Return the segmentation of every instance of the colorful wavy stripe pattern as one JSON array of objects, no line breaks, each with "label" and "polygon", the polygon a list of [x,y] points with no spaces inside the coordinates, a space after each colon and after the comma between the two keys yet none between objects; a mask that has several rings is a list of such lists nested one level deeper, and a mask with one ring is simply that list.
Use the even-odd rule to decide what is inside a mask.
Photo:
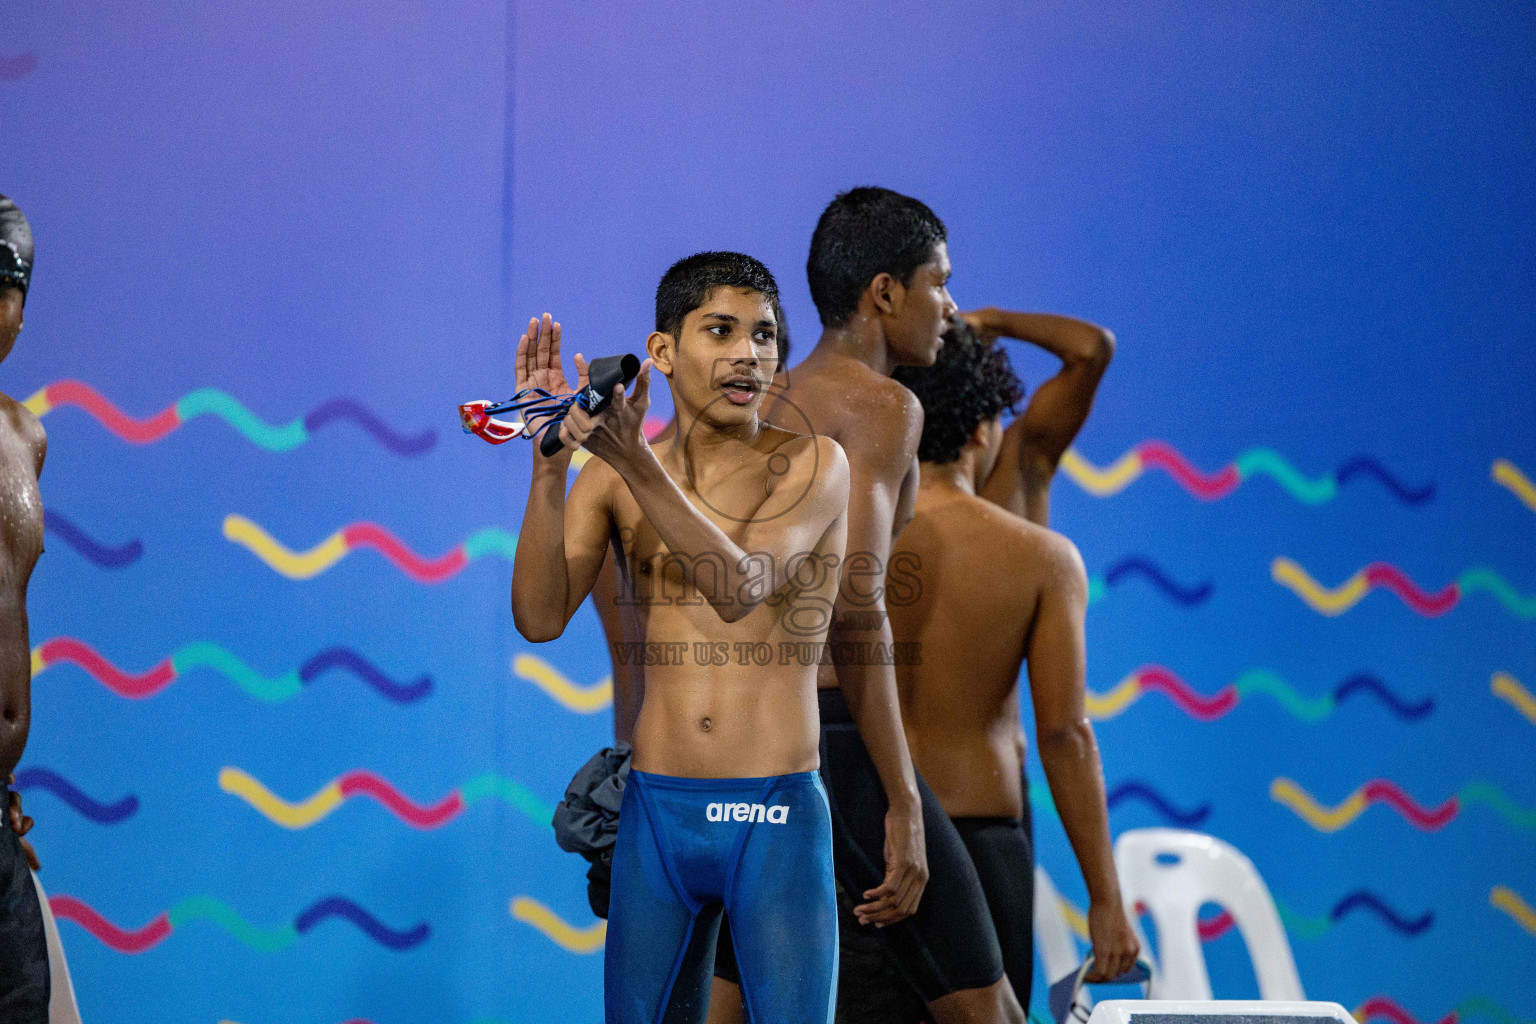
[{"label": "colorful wavy stripe pattern", "polygon": [[[1328,933],[1341,920],[1357,910],[1368,911],[1391,929],[1406,937],[1417,936],[1433,926],[1434,913],[1429,911],[1411,919],[1400,914],[1376,894],[1364,889],[1354,891],[1341,898],[1326,915],[1312,916],[1300,914],[1278,899],[1274,902],[1283,924],[1291,935],[1304,939],[1319,938]],[[1200,920],[1198,927],[1202,939],[1208,941],[1218,938],[1235,927],[1235,920],[1229,912],[1224,910],[1214,917]]]},{"label": "colorful wavy stripe pattern", "polygon": [[1379,562],[1366,566],[1336,588],[1327,588],[1318,583],[1303,567],[1289,558],[1278,557],[1271,563],[1272,579],[1293,591],[1313,610],[1328,616],[1336,616],[1352,608],[1374,588],[1379,587],[1390,591],[1421,617],[1438,617],[1456,606],[1463,596],[1479,591],[1491,593],[1509,612],[1522,619],[1536,619],[1536,596],[1524,597],[1490,568],[1473,568],[1461,574],[1456,581],[1434,593],[1426,592],[1396,566]]},{"label": "colorful wavy stripe pattern", "polygon": [[108,569],[118,569],[132,564],[141,558],[144,550],[142,541],[134,539],[115,547],[103,544],[92,537],[67,517],[56,511],[44,508],[44,525],[47,532],[55,535],[88,560],[100,567]]},{"label": "colorful wavy stripe pattern", "polygon": [[1196,607],[1208,600],[1214,589],[1213,582],[1207,581],[1190,585],[1181,584],[1174,580],[1155,562],[1143,556],[1132,555],[1110,566],[1103,575],[1089,578],[1089,604],[1093,605],[1106,597],[1109,589],[1132,577],[1143,577],[1165,596],[1175,603],[1185,607]]},{"label": "colorful wavy stripe pattern", "polygon": [[1497,885],[1490,890],[1490,904],[1505,913],[1529,934],[1536,936],[1536,911],[1515,891],[1507,886]]},{"label": "colorful wavy stripe pattern", "polygon": [[1536,726],[1536,695],[1532,695],[1512,674],[1497,671],[1492,677],[1491,691],[1494,695],[1508,702],[1532,724]]},{"label": "colorful wavy stripe pattern", "polygon": [[[1131,779],[1113,788],[1107,795],[1107,807],[1112,811],[1129,801],[1135,801],[1147,805],[1170,823],[1187,828],[1191,828],[1203,822],[1212,812],[1212,804],[1206,803],[1190,809],[1180,808],[1149,783],[1138,779]],[[1032,781],[1029,786],[1029,797],[1032,807],[1054,815],[1056,810],[1050,790],[1045,784]]]},{"label": "colorful wavy stripe pattern", "polygon": [[[1474,995],[1453,1007],[1447,1014],[1434,1024],[1458,1024],[1469,1017],[1475,1016],[1489,1019],[1498,1024],[1536,1024],[1536,1020],[1527,1022],[1515,1017],[1509,1010],[1486,996]],[[1389,996],[1379,995],[1369,999],[1354,1011],[1353,1015],[1360,1024],[1371,1024],[1379,1019],[1395,1024],[1431,1024],[1416,1018]]]},{"label": "colorful wavy stripe pattern", "polygon": [[1158,439],[1138,444],[1103,469],[1085,459],[1076,449],[1069,449],[1060,465],[1069,478],[1095,497],[1108,497],[1119,493],[1150,469],[1163,470],[1191,495],[1208,502],[1226,497],[1246,480],[1257,475],[1269,476],[1295,499],[1310,506],[1333,500],[1341,487],[1357,477],[1371,477],[1399,501],[1408,505],[1422,505],[1435,495],[1433,483],[1415,487],[1402,483],[1374,458],[1364,455],[1344,463],[1331,475],[1309,479],[1293,467],[1279,453],[1267,448],[1248,449],[1219,471],[1209,474],[1196,469],[1174,447]]},{"label": "colorful wavy stripe pattern", "polygon": [[269,820],[288,829],[308,828],[328,816],[353,796],[367,796],[378,802],[403,822],[416,829],[427,830],[443,827],[476,802],[489,798],[501,799],[541,824],[550,825],[555,809],[545,804],[519,783],[501,776],[489,773],[476,777],[432,805],[419,805],[403,795],[392,783],[370,772],[359,770],[347,772],[302,801],[289,802],[273,794],[262,782],[239,768],[225,767],[219,771],[218,782],[221,789],[244,800]]},{"label": "colorful wavy stripe pattern", "polygon": [[400,704],[414,703],[431,693],[433,683],[428,675],[402,684],[391,679],[360,654],[346,647],[326,648],[295,669],[276,677],[262,676],[225,648],[207,641],[187,645],[143,673],[133,674],[121,670],[83,642],[67,636],[48,640],[32,650],[32,673],[35,677],[54,665],[67,662],[77,665],[115,693],[128,699],[142,699],[155,695],[186,673],[205,668],[223,674],[251,696],[270,703],[286,700],[329,670],[338,669],[350,672],[391,701]]},{"label": "colorful wavy stripe pattern", "polygon": [[39,418],[60,406],[72,405],[83,409],[119,438],[137,444],[155,443],[198,416],[213,415],[222,419],[250,442],[269,452],[286,452],[306,444],[313,434],[334,421],[350,421],[359,427],[374,441],[397,456],[414,457],[431,449],[436,443],[436,433],[430,429],[411,436],[394,431],[367,408],[350,399],[338,398],[325,402],[301,418],[284,425],[268,425],[229,394],[209,387],[188,393],[171,406],[148,419],[132,419],[88,384],[72,380],[61,380],[41,388],[23,404]]},{"label": "colorful wavy stripe pattern", "polygon": [[1146,693],[1155,692],[1164,694],[1184,713],[1199,721],[1211,721],[1227,715],[1246,697],[1262,694],[1272,697],[1291,715],[1305,722],[1315,722],[1328,717],[1343,703],[1355,695],[1372,695],[1395,716],[1406,721],[1415,721],[1431,713],[1436,705],[1431,696],[1411,703],[1398,695],[1370,673],[1356,673],[1338,684],[1331,693],[1316,697],[1302,697],[1281,676],[1267,670],[1250,670],[1212,695],[1201,695],[1168,668],[1154,665],[1137,669],[1105,693],[1087,692],[1086,707],[1091,719],[1100,720],[1114,718],[1126,710]]},{"label": "colorful wavy stripe pattern", "polygon": [[1491,466],[1491,479],[1510,490],[1516,497],[1532,511],[1536,513],[1536,485],[1518,466],[1506,459],[1498,459]]},{"label": "colorful wavy stripe pattern", "polygon": [[132,816],[139,808],[138,798],[132,793],[112,803],[103,803],[89,796],[61,774],[44,767],[29,767],[16,771],[14,788],[21,793],[33,788],[47,791],[65,803],[82,816],[95,823],[109,825],[117,824]]},{"label": "colorful wavy stripe pattern", "polygon": [[1510,824],[1521,829],[1536,829],[1536,810],[1522,808],[1512,802],[1496,786],[1486,782],[1471,782],[1439,806],[1432,808],[1422,807],[1390,780],[1374,779],[1357,789],[1341,803],[1331,808],[1321,804],[1307,791],[1289,778],[1276,778],[1270,788],[1271,798],[1290,809],[1315,829],[1330,833],[1348,826],[1373,803],[1382,803],[1392,808],[1417,829],[1436,832],[1455,818],[1465,804],[1483,804],[1494,810]]},{"label": "colorful wavy stripe pattern", "polygon": [[333,917],[348,921],[379,945],[394,951],[408,951],[428,939],[431,927],[424,921],[402,931],[387,927],[358,904],[340,895],[323,897],[299,914],[291,924],[265,930],[249,924],[225,903],[209,896],[193,896],[181,901],[140,928],[131,930],[116,926],[83,901],[67,895],[55,895],[48,898],[55,917],[75,922],[113,951],[129,954],[142,953],[163,941],[178,928],[199,919],[211,921],[246,946],[259,952],[275,952],[286,948],[322,922]]},{"label": "colorful wavy stripe pattern", "polygon": [[513,918],[533,927],[567,952],[582,955],[597,953],[603,948],[606,936],[606,921],[599,920],[593,925],[579,928],[568,923],[539,901],[525,896],[518,896],[511,901],[510,911]]},{"label": "colorful wavy stripe pattern", "polygon": [[225,517],[222,530],[225,538],[247,548],[276,572],[291,579],[309,579],[326,571],[352,551],[365,547],[375,549],[415,582],[427,584],[441,583],[454,576],[475,560],[493,554],[510,560],[515,553],[516,539],[514,534],[494,528],[480,530],[442,556],[430,560],[416,554],[386,529],[374,523],[360,522],[344,527],[308,551],[294,552],[272,538],[261,526],[242,516],[232,514]]},{"label": "colorful wavy stripe pattern", "polygon": [[611,676],[586,686],[574,683],[545,659],[529,654],[519,654],[513,660],[512,665],[515,675],[539,688],[568,711],[583,714],[592,714],[610,707],[613,699],[613,686]]}]

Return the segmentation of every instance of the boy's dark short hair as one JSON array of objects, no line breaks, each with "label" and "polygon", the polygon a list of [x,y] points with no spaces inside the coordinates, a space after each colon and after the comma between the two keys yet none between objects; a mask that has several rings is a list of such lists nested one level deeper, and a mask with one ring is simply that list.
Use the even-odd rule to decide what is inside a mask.
[{"label": "boy's dark short hair", "polygon": [[29,287],[34,255],[32,232],[25,216],[12,200],[0,194],[0,288],[15,287],[25,296]]},{"label": "boy's dark short hair", "polygon": [[771,273],[760,261],[741,253],[712,251],[697,253],[676,262],[664,274],[657,288],[655,330],[680,339],[683,322],[687,315],[704,304],[715,287],[747,288],[762,293],[769,301],[778,317],[779,295],[776,282]]},{"label": "boy's dark short hair", "polygon": [[924,424],[918,453],[921,461],[941,464],[954,461],[979,424],[998,416],[1006,409],[1011,412],[1024,395],[1024,386],[1012,369],[1005,352],[980,340],[970,326],[962,322],[947,331],[936,362],[930,367],[899,367],[892,375],[918,397],[924,409]]},{"label": "boy's dark short hair", "polygon": [[860,296],[877,274],[888,273],[904,285],[910,284],[915,269],[932,258],[937,245],[947,239],[945,226],[929,207],[917,200],[885,188],[858,187],[840,194],[824,209],[813,234],[807,268],[810,290],[823,326],[831,329],[845,324],[857,310]]}]

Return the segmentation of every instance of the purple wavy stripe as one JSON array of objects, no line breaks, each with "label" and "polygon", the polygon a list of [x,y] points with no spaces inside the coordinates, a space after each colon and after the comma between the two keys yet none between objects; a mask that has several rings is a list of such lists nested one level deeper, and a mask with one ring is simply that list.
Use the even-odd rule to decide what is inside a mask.
[{"label": "purple wavy stripe", "polygon": [[424,921],[405,931],[396,931],[382,924],[359,905],[341,896],[330,896],[322,899],[301,913],[295,921],[295,928],[302,935],[326,919],[332,917],[341,917],[351,922],[375,941],[391,950],[402,951],[415,947],[426,940],[430,933],[430,926]]},{"label": "purple wavy stripe", "polygon": [[131,794],[111,804],[101,803],[84,793],[63,776],[47,768],[33,767],[16,771],[15,788],[20,792],[34,787],[46,790],[66,803],[81,815],[96,823],[110,825],[119,823],[131,816],[137,811],[139,804],[137,797]]},{"label": "purple wavy stripe", "polygon": [[1427,697],[1415,704],[1408,703],[1398,696],[1376,677],[1367,673],[1359,673],[1343,681],[1334,691],[1335,704],[1341,704],[1348,698],[1357,693],[1368,693],[1374,695],[1398,717],[1410,721],[1419,719],[1431,713],[1435,706],[1434,697]]},{"label": "purple wavy stripe", "polygon": [[1433,481],[1415,489],[1400,482],[1377,460],[1369,456],[1359,456],[1341,465],[1336,472],[1336,478],[1341,487],[1353,477],[1363,475],[1374,478],[1403,503],[1417,506],[1432,499],[1436,491]]},{"label": "purple wavy stripe", "polygon": [[391,701],[401,704],[413,703],[431,692],[433,684],[430,676],[423,676],[409,683],[397,683],[356,652],[344,647],[335,647],[321,651],[306,661],[299,669],[300,680],[306,685],[330,669],[338,668],[350,671]]},{"label": "purple wavy stripe", "polygon": [[1212,808],[1209,802],[1189,811],[1184,811],[1175,807],[1149,784],[1138,780],[1130,780],[1115,788],[1108,796],[1107,803],[1111,810],[1119,803],[1127,799],[1137,798],[1149,804],[1166,818],[1176,824],[1187,827],[1198,825],[1210,815]]},{"label": "purple wavy stripe", "polygon": [[370,410],[351,399],[337,398],[324,403],[306,415],[303,426],[312,434],[335,420],[349,420],[355,423],[381,445],[398,455],[412,457],[425,453],[435,445],[436,439],[435,431],[429,429],[415,436],[406,436],[398,433],[384,423]]},{"label": "purple wavy stripe", "polygon": [[44,528],[52,532],[90,561],[104,568],[111,569],[122,568],[135,562],[143,555],[143,544],[137,538],[117,547],[110,547],[102,544],[91,537],[65,516],[50,509],[44,509]]},{"label": "purple wavy stripe", "polygon": [[1197,606],[1210,598],[1214,585],[1209,581],[1191,586],[1183,586],[1170,579],[1158,565],[1145,557],[1132,555],[1112,565],[1104,574],[1107,585],[1114,586],[1128,576],[1137,575],[1145,577],[1173,601],[1187,607]]},{"label": "purple wavy stripe", "polygon": [[1434,921],[1433,912],[1427,912],[1417,918],[1410,920],[1402,918],[1389,906],[1377,896],[1367,890],[1358,890],[1347,895],[1334,907],[1330,915],[1332,921],[1337,922],[1352,911],[1358,908],[1372,911],[1385,922],[1400,933],[1411,936],[1416,935],[1431,927]]}]

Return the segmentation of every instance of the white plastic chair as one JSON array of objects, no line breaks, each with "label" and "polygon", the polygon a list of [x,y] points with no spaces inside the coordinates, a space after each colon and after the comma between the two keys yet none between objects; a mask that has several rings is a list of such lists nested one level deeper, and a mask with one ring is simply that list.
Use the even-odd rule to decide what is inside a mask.
[{"label": "white plastic chair", "polygon": [[32,876],[40,902],[43,916],[51,977],[49,1015],[49,1024],[82,1024],[81,1019],[56,922],[42,885],[34,872]]},{"label": "white plastic chair", "polygon": [[[1045,870],[1037,864],[1035,868],[1035,882],[1033,922],[1036,949],[1041,959],[1047,986],[1078,970],[1083,958],[1063,908],[1061,897]],[[1080,991],[1076,1002],[1082,1009],[1085,1018],[1094,1005],[1085,987]]]},{"label": "white plastic chair", "polygon": [[1246,943],[1263,1000],[1305,1000],[1286,934],[1267,886],[1248,858],[1229,844],[1208,835],[1166,828],[1149,828],[1124,832],[1114,844],[1115,862],[1127,908],[1144,904],[1154,921],[1158,945],[1158,961],[1151,988],[1152,999],[1211,1000],[1212,992],[1198,929],[1198,913],[1202,903],[1217,903],[1230,913]]}]

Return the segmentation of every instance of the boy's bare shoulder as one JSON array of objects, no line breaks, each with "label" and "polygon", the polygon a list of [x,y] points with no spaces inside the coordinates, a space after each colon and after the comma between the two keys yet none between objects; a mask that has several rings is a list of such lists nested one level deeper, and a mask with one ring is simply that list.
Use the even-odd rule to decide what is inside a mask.
[{"label": "boy's bare shoulder", "polygon": [[1086,572],[1079,552],[1074,543],[1064,535],[1029,521],[985,499],[977,497],[958,504],[989,550],[988,561],[1004,572],[1023,574],[1040,579],[1042,583],[1067,582],[1079,578],[1086,581]]},{"label": "boy's bare shoulder", "polygon": [[793,407],[805,406],[801,416],[783,415],[775,418],[780,422],[793,425],[797,419],[813,419],[817,433],[830,434],[838,438],[902,430],[904,434],[921,435],[923,408],[914,394],[890,376],[879,373],[860,361],[845,357],[826,361],[809,372],[798,369],[789,373],[790,387],[781,393],[781,400]]},{"label": "boy's bare shoulder", "polygon": [[47,438],[46,431],[39,418],[24,405],[7,395],[0,393],[0,430],[17,437],[32,451],[35,459],[36,470],[40,472],[47,448]]}]

